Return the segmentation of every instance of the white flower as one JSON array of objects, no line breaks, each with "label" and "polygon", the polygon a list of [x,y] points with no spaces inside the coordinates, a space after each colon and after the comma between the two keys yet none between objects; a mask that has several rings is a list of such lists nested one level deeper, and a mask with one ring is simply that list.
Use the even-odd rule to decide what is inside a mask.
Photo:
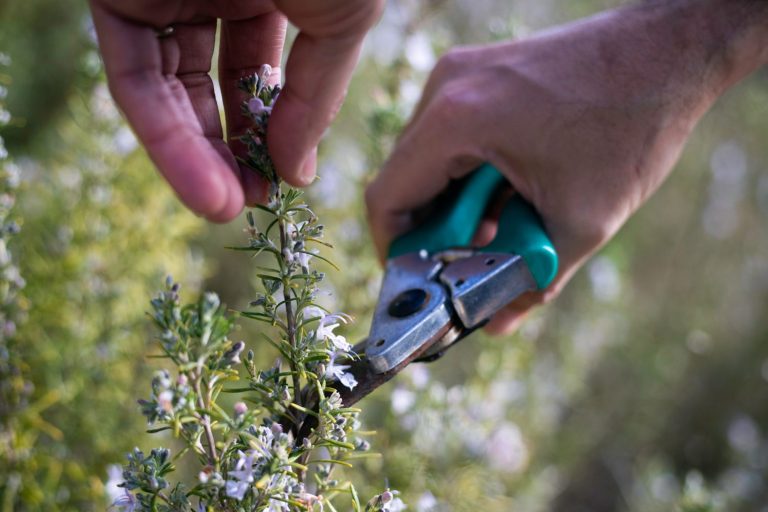
[{"label": "white flower", "polygon": [[238,500],[242,500],[245,494],[251,486],[254,481],[253,470],[254,455],[252,452],[246,453],[239,451],[238,453],[239,457],[234,470],[229,471],[229,476],[234,478],[226,481],[225,490],[227,496],[234,498]]},{"label": "white flower", "polygon": [[124,493],[116,499],[113,502],[110,508],[118,508],[124,512],[132,512],[139,509],[139,504],[135,496],[126,489],[124,489]]},{"label": "white flower", "polygon": [[397,387],[392,391],[391,398],[391,408],[394,413],[399,415],[408,411],[415,404],[416,396],[413,392],[401,387]]},{"label": "white flower", "polygon": [[492,467],[503,470],[509,474],[520,472],[524,470],[527,466],[529,461],[529,450],[524,438],[521,430],[516,424],[509,422],[504,422],[495,428],[494,432],[487,436],[485,450],[487,459]]},{"label": "white flower", "polygon": [[317,319],[320,320],[327,315],[321,308],[315,306],[306,306],[302,312],[304,321],[309,321]]},{"label": "white flower", "polygon": [[436,497],[429,491],[426,491],[420,496],[416,505],[418,512],[430,512],[437,509],[436,508],[438,504]]},{"label": "white flower", "polygon": [[315,332],[315,336],[316,340],[328,340],[338,350],[347,353],[352,349],[352,345],[348,342],[344,336],[332,332],[341,325],[349,323],[349,316],[342,313],[332,314],[327,314],[322,310],[315,306],[309,306],[303,309],[303,316],[305,320],[318,319],[318,325]]},{"label": "white flower", "polygon": [[335,363],[335,360],[339,353],[340,352],[332,352],[330,361],[327,366],[325,376],[330,379],[333,378],[337,379],[343,385],[347,387],[351,390],[358,384],[354,376],[350,373],[345,372],[345,370],[349,369],[351,365],[340,365]]},{"label": "white flower", "polygon": [[313,255],[312,253],[316,253],[318,252],[315,248],[310,252],[301,252],[293,253],[294,260],[303,268],[307,268],[309,266],[309,262]]},{"label": "white flower", "polygon": [[123,496],[125,489],[117,486],[123,482],[122,469],[118,464],[113,464],[107,467],[108,480],[105,484],[105,491],[111,501],[116,501]]},{"label": "white flower", "polygon": [[389,512],[400,512],[405,511],[407,507],[403,501],[399,497],[394,497],[390,502],[386,504],[382,507],[382,511]]}]

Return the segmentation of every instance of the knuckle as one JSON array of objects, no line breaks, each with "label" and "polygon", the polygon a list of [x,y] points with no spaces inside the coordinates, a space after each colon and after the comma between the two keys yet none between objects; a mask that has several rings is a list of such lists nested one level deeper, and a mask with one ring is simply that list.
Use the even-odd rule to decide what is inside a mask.
[{"label": "knuckle", "polygon": [[340,23],[335,23],[335,27],[342,27],[342,34],[363,34],[375,24],[382,15],[385,3],[384,0],[360,0],[353,2],[348,2],[341,8],[336,11],[339,20],[344,20]]},{"label": "knuckle", "polygon": [[[577,235],[583,245],[590,250],[594,249],[602,245],[611,238],[615,230],[610,222],[602,221],[596,222],[594,217],[592,218],[587,218],[573,226],[573,232]],[[602,216],[603,219],[608,218],[607,216]]]},{"label": "knuckle", "polygon": [[434,73],[444,77],[458,73],[462,69],[466,67],[470,51],[468,48],[462,47],[456,47],[447,51],[438,61],[435,67]]},{"label": "knuckle", "polygon": [[469,88],[461,84],[444,86],[435,96],[431,108],[431,114],[439,120],[452,121],[460,118],[464,118],[475,109],[476,103],[476,98],[474,92]]}]

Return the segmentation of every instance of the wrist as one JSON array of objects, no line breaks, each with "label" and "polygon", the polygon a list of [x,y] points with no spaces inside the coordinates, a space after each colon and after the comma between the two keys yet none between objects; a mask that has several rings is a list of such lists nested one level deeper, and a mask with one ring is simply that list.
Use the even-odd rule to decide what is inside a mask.
[{"label": "wrist", "polygon": [[768,62],[768,2],[759,0],[652,0],[629,10],[644,11],[648,24],[655,24],[662,33],[657,35],[651,28],[651,36],[657,36],[659,43],[657,50],[676,60],[674,75],[701,88],[707,88],[715,99],[728,88]]},{"label": "wrist", "polygon": [[718,76],[720,80],[719,85],[721,92],[747,76],[768,62],[768,3],[760,0],[708,0],[706,10],[708,24],[704,27],[711,32],[710,38],[717,44],[715,51],[719,56]]}]

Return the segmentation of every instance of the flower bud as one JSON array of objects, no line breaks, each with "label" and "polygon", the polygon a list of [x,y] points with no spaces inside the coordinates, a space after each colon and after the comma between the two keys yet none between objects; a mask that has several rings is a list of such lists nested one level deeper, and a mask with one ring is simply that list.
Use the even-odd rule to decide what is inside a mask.
[{"label": "flower bud", "polygon": [[247,406],[244,402],[241,401],[234,404],[234,412],[236,417],[239,417],[243,415],[248,411],[248,407]]},{"label": "flower bud", "polygon": [[199,472],[198,477],[200,483],[204,484],[208,483],[211,476],[214,470],[213,466],[207,465],[209,466],[206,466]]}]

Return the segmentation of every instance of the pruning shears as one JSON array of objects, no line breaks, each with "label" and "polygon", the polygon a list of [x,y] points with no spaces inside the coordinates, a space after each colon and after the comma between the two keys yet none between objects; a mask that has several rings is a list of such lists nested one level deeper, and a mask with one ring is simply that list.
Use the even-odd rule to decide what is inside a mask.
[{"label": "pruning shears", "polygon": [[518,195],[504,197],[496,238],[487,246],[476,248],[471,243],[485,212],[508,182],[493,165],[484,164],[465,178],[455,198],[413,230],[399,237],[391,244],[379,297],[368,338],[353,349],[362,356],[350,364],[350,370],[359,383],[351,390],[337,383],[328,383],[341,394],[344,405],[350,406],[390,379],[413,361],[434,361],[458,341],[486,323],[494,314],[525,292],[547,288],[557,274],[558,256],[536,212]]}]

